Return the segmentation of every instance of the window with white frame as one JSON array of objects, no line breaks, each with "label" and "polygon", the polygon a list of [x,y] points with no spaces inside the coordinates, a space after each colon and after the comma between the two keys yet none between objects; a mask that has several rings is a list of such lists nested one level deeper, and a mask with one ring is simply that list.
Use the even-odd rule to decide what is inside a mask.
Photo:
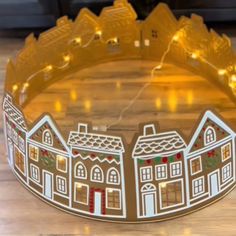
[{"label": "window with white frame", "polygon": [[106,188],[106,208],[115,209],[121,209],[121,191],[118,189]]},{"label": "window with white frame", "polygon": [[31,178],[36,181],[39,182],[40,182],[40,178],[39,169],[37,166],[31,164],[30,166],[31,174]]},{"label": "window with white frame", "polygon": [[182,175],[182,162],[174,162],[176,163],[172,163],[170,164],[171,168],[171,177],[174,177]]},{"label": "window with white frame", "polygon": [[114,184],[119,184],[120,180],[119,174],[117,170],[114,168],[110,168],[112,169],[108,170],[107,175],[107,183]]},{"label": "window with white frame", "polygon": [[29,155],[30,159],[35,160],[33,161],[38,161],[39,154],[39,150],[38,147],[34,146],[30,144],[29,145]]},{"label": "window with white frame", "polygon": [[231,158],[231,143],[229,143],[225,144],[225,145],[221,147],[221,152],[222,160],[223,162],[230,158]]},{"label": "window with white frame", "polygon": [[193,180],[192,184],[193,186],[193,196],[199,195],[200,194],[204,192],[204,176]]},{"label": "window with white frame", "polygon": [[215,130],[211,127],[209,126],[206,130],[204,134],[204,141],[205,145],[211,144],[212,143],[216,141],[216,135]]},{"label": "window with white frame", "polygon": [[12,137],[12,130],[11,126],[7,121],[7,133],[9,137]]},{"label": "window with white frame", "polygon": [[26,171],[25,166],[25,157],[21,151],[15,146],[14,145],[15,165],[18,169],[19,170],[25,175]]},{"label": "window with white frame", "polygon": [[153,177],[152,176],[152,167],[150,166],[148,167],[141,167],[140,170],[140,178],[141,182],[143,182],[152,181]]},{"label": "window with white frame", "polygon": [[43,138],[42,136],[43,140],[43,143],[47,144],[51,146],[53,145],[53,140],[52,135],[50,131],[50,129],[49,131],[48,129],[44,131],[43,134]]},{"label": "window with white frame", "polygon": [[83,179],[86,179],[87,177],[87,172],[86,168],[83,163],[80,162],[76,164],[75,169],[75,177]]},{"label": "window with white frame", "polygon": [[102,169],[98,166],[94,166],[91,171],[91,180],[95,182],[102,182],[104,181],[103,177],[103,173]]},{"label": "window with white frame", "polygon": [[222,170],[222,181],[224,182],[232,177],[231,164],[232,163],[229,163],[223,167]]},{"label": "window with white frame", "polygon": [[156,165],[155,167],[156,173],[156,177],[157,181],[159,179],[166,179],[167,177],[167,165],[165,164],[161,164],[163,165]]},{"label": "window with white frame", "polygon": [[87,205],[88,203],[89,189],[88,185],[83,184],[81,183],[75,182],[74,187],[74,201],[79,203]]},{"label": "window with white frame", "polygon": [[67,158],[63,156],[59,155],[57,155],[56,158],[56,166],[57,170],[61,171],[62,172],[67,172]]},{"label": "window with white frame", "polygon": [[25,143],[23,138],[20,136],[19,137],[19,147],[23,152],[25,148]]},{"label": "window with white frame", "polygon": [[191,175],[197,174],[198,173],[202,171],[202,167],[201,156],[199,156],[190,160]]},{"label": "window with white frame", "polygon": [[62,177],[58,176],[56,177],[57,183],[57,191],[62,193],[66,193],[67,192],[67,188],[66,179]]},{"label": "window with white frame", "polygon": [[14,128],[13,130],[13,140],[18,146],[18,135],[16,130]]},{"label": "window with white frame", "polygon": [[161,208],[173,207],[178,205],[182,204],[184,200],[183,189],[183,181],[181,180],[174,180],[176,181],[163,182],[159,184],[159,188],[161,199],[160,204],[161,202]]}]

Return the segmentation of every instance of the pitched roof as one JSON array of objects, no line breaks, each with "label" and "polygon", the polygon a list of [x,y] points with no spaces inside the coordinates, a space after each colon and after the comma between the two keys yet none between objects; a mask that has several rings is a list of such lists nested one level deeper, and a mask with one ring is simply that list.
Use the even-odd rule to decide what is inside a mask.
[{"label": "pitched roof", "polygon": [[3,109],[12,120],[20,127],[25,131],[27,131],[27,127],[25,119],[21,111],[16,108],[12,102],[12,98],[7,94],[4,98],[3,105]]},{"label": "pitched roof", "polygon": [[191,150],[194,144],[202,129],[204,125],[208,119],[212,121],[227,132],[229,137],[230,136],[235,137],[236,135],[234,131],[225,123],[216,115],[211,111],[209,110],[207,111],[206,111],[200,121],[198,126],[193,135],[190,142],[189,142],[188,146],[185,151],[185,152],[187,155],[191,153]]},{"label": "pitched roof", "polygon": [[175,131],[170,131],[172,132],[168,132],[156,134],[147,135],[139,136],[139,137],[134,147],[133,154],[133,158],[141,158],[146,159],[150,158],[154,156],[162,156],[178,152],[186,147],[185,141],[183,139],[180,135],[180,134]]},{"label": "pitched roof", "polygon": [[66,150],[69,151],[69,149],[62,135],[58,129],[57,126],[54,121],[51,117],[50,115],[45,115],[35,123],[31,130],[29,130],[28,135],[29,140],[39,128],[46,123],[48,123],[48,124],[56,135]]},{"label": "pitched roof", "polygon": [[68,141],[68,145],[71,145],[79,148],[83,148],[100,151],[119,152],[121,151],[124,152],[124,149],[121,137],[103,135],[91,133],[72,131],[71,130]]}]

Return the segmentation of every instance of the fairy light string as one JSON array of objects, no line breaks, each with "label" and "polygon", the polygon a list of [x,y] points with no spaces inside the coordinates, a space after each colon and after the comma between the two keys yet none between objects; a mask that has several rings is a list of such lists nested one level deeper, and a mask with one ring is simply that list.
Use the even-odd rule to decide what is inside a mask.
[{"label": "fairy light string", "polygon": [[[229,75],[228,70],[226,69],[219,68],[202,56],[201,55],[201,54],[197,52],[193,52],[184,47],[180,42],[180,37],[181,39],[180,32],[182,29],[180,30],[178,30],[171,39],[167,46],[167,49],[163,52],[162,56],[158,65],[153,68],[151,72],[152,76],[154,76],[155,72],[158,70],[162,69],[163,65],[168,54],[171,50],[171,46],[175,43],[179,43],[180,44],[182,49],[193,59],[196,60],[201,60],[215,70],[216,70],[219,76]],[[231,75],[231,80],[233,80],[233,82],[236,82],[236,75]],[[232,88],[235,87],[231,84],[228,85]]]},{"label": "fairy light string", "polygon": [[[41,73],[47,73],[53,70],[53,69],[57,69],[60,70],[65,68],[69,65],[71,60],[71,56],[69,54],[64,56],[63,57],[63,61],[65,62],[62,66],[52,65],[48,65],[29,76],[26,81],[23,85],[21,90],[21,94],[24,94],[29,86],[30,86],[30,81],[35,77]],[[106,40],[103,39],[101,30],[96,30],[95,32],[88,41],[87,43],[83,44],[82,45],[82,41],[81,37],[77,37],[69,41],[68,44],[71,44],[72,42],[77,44],[81,47],[79,48],[85,48],[89,46],[94,40],[97,36],[99,40],[99,41],[106,44],[109,42],[113,42],[111,43],[116,44],[118,43],[118,41],[117,37]],[[19,86],[16,84],[15,83],[12,87],[12,92],[14,96],[15,92],[19,89]]]},{"label": "fairy light string", "polygon": [[[180,41],[182,36],[181,33],[184,29],[184,27],[178,30],[177,30],[167,45],[166,49],[161,56],[159,64],[151,70],[151,80],[155,76],[155,72],[162,69],[165,62],[167,56],[170,52],[173,45],[178,43],[184,51],[186,53],[194,60],[199,60],[203,62],[208,65],[215,70],[216,70],[219,76],[225,76],[225,75],[229,76],[228,70],[226,69],[219,68],[205,58],[197,51],[191,51],[182,45]],[[29,77],[23,85],[21,90],[21,94],[25,94],[30,85],[30,81],[35,77],[41,73],[50,73],[54,69],[60,70],[65,68],[69,65],[72,57],[68,54],[63,56],[64,64],[60,66],[54,65],[48,65],[42,69],[36,72]],[[89,46],[95,39],[99,39],[99,41],[106,44],[111,42],[117,45],[118,41],[117,37],[108,39],[109,40],[104,40],[102,36],[103,35],[101,30],[96,30],[89,40],[83,45],[81,37],[77,37],[69,41],[68,44],[74,43],[79,45],[81,48],[85,48]],[[142,87],[137,93],[130,101],[127,106],[122,109],[117,120],[109,125],[108,124],[107,129],[113,126],[118,124],[123,118],[124,113],[128,111],[131,107],[141,95],[146,88],[151,84],[150,80],[149,82],[145,83]],[[233,92],[236,84],[236,75],[232,74],[230,78],[229,84]],[[12,88],[13,95],[19,88],[18,84],[14,84]]]}]

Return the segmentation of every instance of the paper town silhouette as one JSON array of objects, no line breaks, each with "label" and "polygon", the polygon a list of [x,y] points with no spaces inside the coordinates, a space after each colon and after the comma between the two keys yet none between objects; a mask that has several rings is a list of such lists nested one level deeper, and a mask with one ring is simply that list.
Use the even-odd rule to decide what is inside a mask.
[{"label": "paper town silhouette", "polygon": [[235,186],[235,132],[216,115],[209,110],[204,113],[188,145],[177,131],[165,132],[159,132],[153,124],[147,124],[143,126],[143,131],[134,142],[134,147],[131,154],[127,154],[121,137],[107,135],[90,132],[87,124],[78,123],[78,130],[69,132],[68,141],[64,140],[52,118],[48,115],[41,117],[30,130],[22,113],[14,104],[10,96],[6,95],[3,103],[5,131],[9,163],[12,169],[21,182],[25,184],[29,189],[48,202],[75,214],[107,220],[124,221],[159,220],[177,216],[205,206],[226,194]]},{"label": "paper town silhouette", "polygon": [[102,62],[124,59],[143,59],[161,61],[155,69],[161,69],[165,61],[180,65],[209,79],[223,88],[228,95],[235,99],[236,74],[235,57],[230,41],[225,35],[220,36],[212,30],[208,31],[200,16],[182,17],[177,20],[165,4],[159,4],[147,18],[142,22],[136,20],[137,16],[131,5],[125,0],[116,0],[113,6],[104,8],[98,17],[87,9],[82,10],[74,22],[65,17],[60,18],[55,27],[41,34],[37,40],[33,35],[27,37],[25,45],[14,60],[10,59],[7,66],[3,107],[4,127],[9,164],[17,177],[28,189],[47,202],[63,210],[82,216],[108,221],[130,222],[155,221],[168,219],[189,213],[208,205],[221,198],[235,187],[235,132],[217,115],[209,110],[202,115],[192,136],[188,143],[178,131],[162,132],[152,123],[145,124],[129,146],[124,142],[122,137],[92,132],[88,123],[79,123],[76,130],[68,132],[68,137],[62,136],[54,119],[48,114],[44,114],[32,124],[28,124],[23,115],[21,108],[43,89],[73,69],[78,70]]}]

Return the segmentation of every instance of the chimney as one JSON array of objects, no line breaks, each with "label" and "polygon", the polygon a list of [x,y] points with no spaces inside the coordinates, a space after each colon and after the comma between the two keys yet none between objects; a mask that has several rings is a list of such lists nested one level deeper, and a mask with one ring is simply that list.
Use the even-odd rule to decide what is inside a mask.
[{"label": "chimney", "polygon": [[153,124],[147,124],[149,125],[145,125],[143,129],[143,135],[145,136],[149,135],[153,135],[157,133],[156,130],[155,125]]},{"label": "chimney", "polygon": [[88,133],[88,124],[84,123],[78,123],[78,132],[81,133]]}]

